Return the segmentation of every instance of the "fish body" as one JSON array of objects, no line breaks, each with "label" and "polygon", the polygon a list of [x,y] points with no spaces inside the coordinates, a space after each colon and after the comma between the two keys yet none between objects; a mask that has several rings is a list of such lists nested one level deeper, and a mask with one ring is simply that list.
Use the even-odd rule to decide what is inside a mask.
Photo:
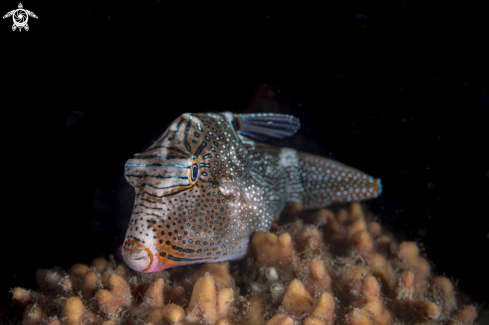
[{"label": "fish body", "polygon": [[288,148],[276,148],[254,140],[265,141],[271,138],[282,138],[293,135],[300,127],[299,119],[291,116],[278,114],[243,114],[221,113],[192,114],[186,113],[175,120],[160,139],[155,142],[149,149],[130,158],[125,166],[125,178],[136,190],[134,207],[124,243],[122,254],[127,265],[137,271],[145,273],[157,272],[175,266],[197,263],[216,262],[240,258],[246,254],[251,234],[256,231],[269,232],[274,214],[282,211],[288,201],[301,202],[308,209],[324,207],[336,202],[356,201],[377,197],[381,192],[380,180],[340,163],[325,158],[304,153]]}]

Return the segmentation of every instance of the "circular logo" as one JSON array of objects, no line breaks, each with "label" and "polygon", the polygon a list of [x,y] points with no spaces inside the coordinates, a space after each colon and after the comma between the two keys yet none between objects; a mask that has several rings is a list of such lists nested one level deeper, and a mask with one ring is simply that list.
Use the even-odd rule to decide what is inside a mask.
[{"label": "circular logo", "polygon": [[24,9],[17,9],[13,16],[14,23],[19,27],[25,26],[26,25],[28,20],[28,16]]}]

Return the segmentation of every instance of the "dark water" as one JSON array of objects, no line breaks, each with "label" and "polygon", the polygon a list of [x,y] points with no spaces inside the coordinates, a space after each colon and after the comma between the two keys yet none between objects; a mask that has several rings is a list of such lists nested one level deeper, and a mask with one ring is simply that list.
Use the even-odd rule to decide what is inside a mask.
[{"label": "dark water", "polygon": [[[481,302],[486,299],[489,286],[486,267],[489,248],[489,160],[487,152],[489,109],[488,61],[483,59],[483,45],[488,29],[487,13],[475,2],[437,6],[400,1],[378,2],[298,2],[292,5],[256,2],[228,5],[202,4],[197,6],[169,1],[73,1],[62,3],[26,2],[23,7],[36,13],[39,19],[29,19],[30,31],[11,32],[11,21],[1,20],[0,28],[2,76],[1,97],[3,194],[1,306],[9,303],[9,289],[15,286],[34,287],[35,268],[69,267],[77,262],[89,263],[93,258],[115,253],[123,238],[132,207],[132,190],[122,178],[124,163],[134,153],[143,151],[181,112],[230,111],[263,111],[293,114],[301,119],[302,127],[297,138],[283,144],[332,157],[382,179],[385,191],[380,198],[369,203],[383,224],[406,239],[421,242],[436,269],[459,283],[460,288]],[[4,13],[16,8],[17,2],[1,2]]]}]

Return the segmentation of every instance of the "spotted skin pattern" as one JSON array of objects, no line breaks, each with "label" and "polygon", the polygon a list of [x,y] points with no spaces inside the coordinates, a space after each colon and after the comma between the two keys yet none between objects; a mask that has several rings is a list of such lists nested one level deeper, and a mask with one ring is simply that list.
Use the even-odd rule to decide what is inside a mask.
[{"label": "spotted skin pattern", "polygon": [[377,197],[381,192],[381,181],[340,163],[321,157],[299,152],[288,148],[276,148],[252,139],[282,138],[294,134],[300,126],[295,117],[277,114],[240,115],[231,113],[211,114],[192,114],[186,113],[175,120],[160,139],[155,142],[149,149],[130,158],[125,166],[125,178],[136,190],[134,207],[123,247],[123,256],[128,266],[139,272],[150,273],[180,265],[238,259],[247,253],[251,233],[258,231],[266,232],[270,229],[274,214],[282,211],[287,201],[302,202],[306,208],[321,208],[336,202],[356,201]]}]

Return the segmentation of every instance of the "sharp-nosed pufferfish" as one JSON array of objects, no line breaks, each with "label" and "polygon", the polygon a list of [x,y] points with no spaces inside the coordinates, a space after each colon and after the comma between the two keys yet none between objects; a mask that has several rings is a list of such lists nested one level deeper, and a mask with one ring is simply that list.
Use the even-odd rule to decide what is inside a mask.
[{"label": "sharp-nosed pufferfish", "polygon": [[281,212],[288,201],[301,202],[306,209],[323,208],[333,203],[356,201],[377,197],[382,192],[381,181],[353,168],[332,160],[287,148],[276,148],[263,143],[271,138],[281,139],[295,134],[300,126],[299,119],[288,115],[267,113],[255,114],[235,114],[226,112],[220,113],[183,114],[174,121],[165,132],[149,149],[130,158],[125,165],[125,178],[135,189],[135,203],[123,246],[122,255],[128,266],[137,271],[145,273],[157,272],[172,267],[189,264],[226,261],[241,258],[246,254],[252,233],[269,231],[275,213]]}]

